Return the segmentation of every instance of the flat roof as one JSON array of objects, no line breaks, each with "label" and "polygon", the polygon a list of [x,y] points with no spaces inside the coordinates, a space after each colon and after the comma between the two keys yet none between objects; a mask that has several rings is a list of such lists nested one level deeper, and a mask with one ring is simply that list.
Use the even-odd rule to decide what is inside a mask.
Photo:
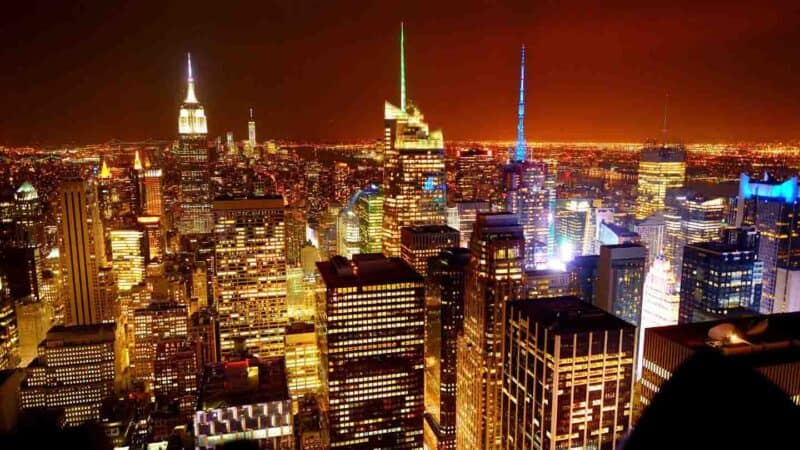
[{"label": "flat roof", "polygon": [[595,306],[583,301],[577,296],[562,296],[557,297],[533,300],[516,300],[508,303],[508,311],[519,311],[528,316],[532,321],[548,327],[551,332],[556,334],[582,332],[601,330],[635,329],[635,326]]},{"label": "flat roof", "polygon": [[213,364],[206,367],[200,389],[200,405],[204,409],[288,400],[290,399],[287,382],[285,361],[283,357],[271,357],[269,358],[248,358],[240,360]]},{"label": "flat roof", "polygon": [[388,258],[381,254],[360,254],[353,256],[352,261],[340,256],[334,257],[327,261],[315,263],[327,287],[362,286],[406,282],[423,282],[424,280],[408,263],[397,257]]},{"label": "flat roof", "polygon": [[282,196],[267,196],[265,197],[243,198],[216,198],[213,202],[213,210],[231,210],[254,209],[281,209],[285,207],[285,203]]}]

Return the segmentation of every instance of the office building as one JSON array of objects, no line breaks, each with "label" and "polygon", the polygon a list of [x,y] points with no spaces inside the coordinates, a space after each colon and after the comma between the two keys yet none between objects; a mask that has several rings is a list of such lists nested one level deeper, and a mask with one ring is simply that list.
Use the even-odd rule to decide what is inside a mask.
[{"label": "office building", "polygon": [[[41,300],[37,300],[30,296],[20,299],[16,301],[16,325],[19,338],[19,353],[20,367],[26,367],[31,361],[37,357],[39,343],[45,339],[46,335],[52,324],[52,319],[53,313],[51,305]],[[4,332],[0,331],[3,335],[9,335],[8,331]],[[0,309],[0,317],[3,313],[3,309]]]},{"label": "office building", "polygon": [[652,328],[645,331],[641,388],[639,402],[646,408],[663,386],[687,359],[700,352],[718,352],[731,360],[756,371],[780,389],[796,404],[800,404],[800,357],[796,338],[800,323],[800,313],[772,314],[760,321],[754,318],[728,318],[721,320]]},{"label": "office building", "polygon": [[580,295],[580,290],[571,273],[564,270],[548,269],[526,271],[525,276],[525,298],[532,300],[537,299],[558,297],[572,295]]},{"label": "office building", "polygon": [[404,35],[401,27],[401,99],[399,108],[386,101],[384,111],[385,127],[383,165],[384,186],[383,253],[391,257],[400,256],[401,228],[418,225],[441,225],[445,223],[446,190],[444,156],[444,142],[441,130],[430,131],[422,113],[416,106],[406,102],[404,50]]},{"label": "office building", "polygon": [[348,184],[350,169],[347,163],[343,162],[335,162],[333,168],[333,179],[334,197],[336,201],[343,203],[347,201],[351,191]]},{"label": "office building", "polygon": [[284,201],[282,196],[238,200],[216,200],[213,205],[215,220],[215,247],[214,258],[216,283],[218,296],[216,305],[219,316],[220,355],[224,359],[237,353],[237,348],[257,357],[280,356],[284,355],[284,343],[283,338],[288,320],[287,303]]},{"label": "office building", "polygon": [[476,201],[455,201],[452,205],[447,207],[447,226],[459,231],[460,239],[459,247],[468,248],[471,240],[471,236],[473,228],[478,212],[491,212],[491,203],[487,200],[478,200]]},{"label": "office building", "polygon": [[419,273],[424,277],[427,275],[428,263],[429,258],[433,257],[439,254],[440,250],[458,246],[460,239],[458,231],[445,225],[429,225],[427,226],[421,226],[405,227],[401,229],[401,257]]},{"label": "office building", "polygon": [[649,269],[644,282],[643,291],[641,329],[653,327],[674,325],[678,323],[679,317],[680,295],[680,287],[671,270],[669,262],[662,256],[655,260]]},{"label": "office building", "polygon": [[649,145],[641,150],[638,172],[638,178],[636,208],[635,216],[637,220],[643,220],[656,212],[664,210],[667,190],[673,188],[679,188],[684,185],[686,172],[686,152],[682,146],[661,146]]},{"label": "office building", "polygon": [[549,194],[545,186],[545,181],[547,174],[547,166],[544,162],[528,161],[509,163],[503,170],[503,184],[506,197],[506,210],[517,215],[525,236],[525,270],[537,269],[535,261],[536,247],[537,243],[546,247],[549,239],[550,225]]},{"label": "office building", "polygon": [[188,339],[194,346],[194,353],[197,359],[197,367],[202,368],[209,364],[218,362],[217,325],[217,320],[208,308],[203,308],[192,314],[189,323]]},{"label": "office building", "polygon": [[4,275],[0,272],[0,370],[16,368],[20,361],[20,348],[18,322],[17,313],[13,299],[7,286]]},{"label": "office building", "polygon": [[210,154],[207,141],[207,122],[203,107],[196,98],[190,55],[187,55],[187,92],[179,114],[179,141],[175,149],[176,164],[179,175],[179,211],[177,223],[178,231],[182,234],[201,234],[210,232],[213,224],[212,215],[210,169]]},{"label": "office building", "polygon": [[383,213],[384,197],[382,192],[379,187],[375,185],[371,186],[361,191],[355,206],[356,214],[358,218],[359,228],[359,253],[378,253],[382,251],[382,233]]},{"label": "office building", "polygon": [[142,282],[145,277],[145,249],[144,232],[133,229],[114,229],[109,232],[109,236],[111,248],[112,262],[113,267],[116,273],[117,284],[119,291],[128,291],[134,286]]},{"label": "office building", "polygon": [[535,301],[514,301],[507,304],[506,325],[506,342],[503,352],[502,383],[501,445],[502,449],[618,449],[631,424],[631,409],[633,389],[633,367],[636,348],[636,327],[574,297],[560,297]]},{"label": "office building", "polygon": [[194,351],[194,347],[184,337],[159,339],[156,344],[153,366],[153,376],[152,393],[158,405],[177,407],[179,417],[188,422],[194,414],[198,390],[198,373],[197,358]]},{"label": "office building", "polygon": [[146,215],[151,216],[156,216],[161,217],[164,213],[163,205],[162,182],[162,170],[157,168],[150,168],[144,171],[144,179],[143,184],[145,193],[144,196],[144,206],[143,210]]},{"label": "office building", "polygon": [[464,332],[458,343],[457,385],[456,408],[457,413],[456,432],[457,448],[485,449],[494,448],[500,444],[500,396],[502,340],[504,335],[503,316],[506,302],[524,298],[525,283],[524,276],[525,235],[516,215],[508,213],[478,213],[471,244],[469,267],[467,271],[464,304]]},{"label": "office building", "polygon": [[131,373],[132,377],[145,383],[148,388],[152,387],[152,383],[154,379],[154,366],[157,354],[157,346],[167,340],[174,338],[186,340],[188,332],[188,318],[186,306],[172,302],[155,300],[145,307],[135,310],[133,326],[134,334],[134,350],[131,356]]},{"label": "office building", "polygon": [[680,323],[689,323],[723,318],[732,311],[737,312],[743,309],[758,312],[762,294],[763,263],[758,259],[759,235],[752,229],[729,229],[725,231],[727,238],[722,242],[704,242],[687,245],[683,252],[683,267],[680,288]]},{"label": "office building", "polygon": [[417,449],[422,448],[424,372],[423,350],[424,332],[424,283],[422,277],[403,260],[376,254],[360,254],[349,260],[339,257],[317,264],[325,289],[325,299],[319,315],[319,334],[322,384],[327,388],[324,401],[329,413],[330,448],[365,449]]},{"label": "office building", "polygon": [[42,219],[42,206],[37,191],[30,182],[26,181],[14,192],[14,226],[15,230],[14,241],[14,246],[20,248],[37,248],[43,245],[45,241],[44,223]]},{"label": "office building", "polygon": [[60,254],[65,286],[65,325],[87,325],[101,322],[98,297],[98,270],[105,260],[102,229],[96,199],[96,191],[94,185],[83,181],[66,181],[61,184],[58,194],[61,216],[61,243]]},{"label": "office building", "polygon": [[199,449],[209,449],[235,441],[256,441],[257,448],[286,449],[294,448],[292,412],[292,407],[286,383],[286,373],[284,360],[280,356],[270,358],[252,358],[216,364],[206,367],[201,385],[198,407],[193,419],[195,442],[195,447]]},{"label": "office building", "polygon": [[601,222],[598,227],[598,239],[600,246],[617,245],[629,243],[641,243],[641,238],[639,234],[624,227],[610,222]]},{"label": "office building", "polygon": [[495,189],[498,168],[491,150],[474,148],[459,152],[455,164],[455,182],[456,194],[459,200],[468,202],[475,201],[487,201],[493,197]]},{"label": "office building", "polygon": [[295,322],[288,327],[285,338],[286,344],[286,368],[289,393],[295,406],[305,395],[318,395],[321,391],[321,386],[319,370],[320,365],[319,348],[317,342],[317,335],[313,322]]},{"label": "office building", "polygon": [[566,264],[566,271],[570,274],[571,284],[579,291],[578,297],[588,303],[597,305],[597,286],[599,274],[598,271],[599,255],[583,255],[575,258]]},{"label": "office building", "polygon": [[598,263],[598,277],[596,305],[608,312],[636,326],[641,324],[642,297],[647,258],[647,250],[642,244],[630,244],[608,245],[602,246]]},{"label": "office building", "polygon": [[437,256],[429,259],[428,274],[426,281],[426,323],[425,358],[425,404],[424,445],[431,450],[454,450],[456,446],[456,372],[457,338],[463,332],[464,306],[464,291],[470,252],[464,248],[442,249]]},{"label": "office building", "polygon": [[601,223],[614,223],[615,219],[614,208],[608,208],[591,206],[587,214],[587,222],[585,231],[583,255],[598,255],[602,244],[599,235]]},{"label": "office building", "polygon": [[77,426],[89,421],[100,419],[101,405],[114,394],[115,378],[119,375],[117,359],[122,352],[118,348],[116,324],[95,324],[75,326],[55,326],[47,333],[47,337],[39,346],[37,358],[26,367],[26,376],[21,387],[21,406],[22,410],[37,409],[58,409],[63,410],[67,426]]},{"label": "office building", "polygon": [[791,312],[800,310],[800,244],[797,239],[800,235],[800,206],[798,202],[798,182],[796,176],[781,182],[766,177],[762,180],[751,180],[749,176],[742,174],[740,181],[739,203],[737,214],[737,224],[754,225],[760,235],[758,258],[763,264],[763,290],[759,309],[761,313]]},{"label": "office building", "polygon": [[555,220],[557,247],[556,252],[561,259],[567,261],[582,254],[585,245],[584,240],[586,236],[586,226],[589,219],[589,211],[591,207],[587,200],[576,200],[572,200],[564,201],[562,207],[557,208],[555,215]]},{"label": "office building", "polygon": [[658,212],[653,215],[648,217],[642,221],[637,222],[633,227],[633,231],[640,236],[640,242],[647,247],[648,253],[648,267],[651,267],[656,259],[664,254],[664,245],[666,224],[663,212]]},{"label": "office building", "polygon": [[248,133],[248,143],[251,149],[255,149],[257,144],[256,133],[256,124],[254,116],[254,109],[251,107],[249,110]]},{"label": "office building", "polygon": [[727,206],[724,197],[708,198],[698,193],[693,193],[689,195],[678,195],[667,208],[665,216],[665,232],[664,253],[672,265],[677,279],[681,279],[681,272],[683,256],[683,249],[689,244],[719,240],[720,231],[725,224],[726,210]]},{"label": "office building", "polygon": [[339,212],[337,227],[336,225],[337,239],[336,247],[337,249],[337,254],[349,259],[355,254],[360,253],[360,248],[361,240],[359,235],[360,229],[359,221],[355,211],[349,208],[344,208]]},{"label": "office building", "polygon": [[145,258],[147,262],[160,261],[163,256],[165,248],[165,243],[162,228],[161,218],[158,216],[138,216],[137,221],[139,228],[144,234],[144,239],[146,251]]}]

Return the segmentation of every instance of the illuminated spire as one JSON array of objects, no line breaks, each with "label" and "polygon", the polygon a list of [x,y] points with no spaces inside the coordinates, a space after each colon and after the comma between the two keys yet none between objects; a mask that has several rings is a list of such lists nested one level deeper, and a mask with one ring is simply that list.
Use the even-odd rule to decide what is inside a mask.
[{"label": "illuminated spire", "polygon": [[192,71],[191,57],[190,53],[187,53],[187,93],[185,98],[184,103],[198,103],[195,93],[194,82]]},{"label": "illuminated spire", "polygon": [[103,160],[99,176],[99,178],[104,179],[108,179],[111,177],[111,173],[109,169],[105,160]]},{"label": "illuminated spire", "polygon": [[404,25],[401,21],[400,46],[400,108],[404,113],[406,110],[406,90],[405,69],[404,46]]},{"label": "illuminated spire", "polygon": [[524,129],[525,101],[524,85],[525,77],[525,46],[522,44],[521,55],[520,80],[520,86],[518,110],[518,114],[517,137],[515,151],[515,159],[518,161],[525,161],[526,157],[526,143]]},{"label": "illuminated spire", "polygon": [[134,164],[134,169],[138,171],[142,171],[142,162],[141,162],[138,150],[135,151]]}]

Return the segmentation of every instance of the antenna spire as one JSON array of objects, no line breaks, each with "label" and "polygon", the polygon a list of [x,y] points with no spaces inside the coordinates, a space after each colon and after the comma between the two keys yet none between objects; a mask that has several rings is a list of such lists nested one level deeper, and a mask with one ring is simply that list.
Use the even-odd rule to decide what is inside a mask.
[{"label": "antenna spire", "polygon": [[198,103],[195,93],[194,85],[194,81],[192,71],[191,54],[187,52],[187,93],[185,98],[184,103]]},{"label": "antenna spire", "polygon": [[667,129],[668,108],[668,104],[669,96],[668,91],[665,96],[664,112],[663,117],[662,133],[662,137],[663,145],[667,146],[667,135],[668,127]]},{"label": "antenna spire", "polygon": [[401,22],[400,43],[400,108],[404,113],[406,110],[406,89],[405,68],[404,45],[404,24],[405,23]]},{"label": "antenna spire", "polygon": [[524,127],[525,105],[525,93],[524,89],[525,79],[525,65],[526,53],[524,43],[521,48],[520,82],[518,113],[517,138],[515,150],[515,161],[526,161],[526,150],[527,144],[525,138]]}]

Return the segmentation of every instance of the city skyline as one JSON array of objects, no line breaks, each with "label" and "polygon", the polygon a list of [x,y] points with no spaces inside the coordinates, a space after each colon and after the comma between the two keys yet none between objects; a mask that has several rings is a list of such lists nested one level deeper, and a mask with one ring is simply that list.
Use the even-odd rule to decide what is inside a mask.
[{"label": "city skyline", "polygon": [[[16,114],[0,117],[0,141],[3,145],[50,144],[171,137],[170,108],[184,79],[183,53],[195,52],[195,75],[211,119],[209,136],[224,136],[230,130],[238,140],[246,139],[249,107],[257,109],[260,135],[272,139],[313,140],[374,139],[380,136],[380,122],[373,118],[382,100],[396,101],[397,71],[394,53],[397,23],[405,21],[407,30],[408,98],[421,100],[427,113],[455,140],[472,139],[513,140],[520,45],[527,45],[527,138],[532,141],[640,141],[660,136],[665,93],[670,93],[669,137],[687,142],[797,139],[798,86],[794,83],[790,64],[799,49],[792,45],[792,19],[800,18],[800,10],[783,1],[768,10],[752,2],[729,5],[708,1],[681,12],[681,5],[653,5],[648,8],[600,7],[589,5],[569,11],[548,5],[484,7],[465,4],[457,18],[446,15],[449,5],[436,6],[425,14],[366,4],[354,18],[323,7],[272,5],[223,11],[213,26],[199,27],[210,10],[173,6],[157,14],[134,7],[109,8],[102,5],[62,6],[43,11],[20,5],[2,34],[19,32],[21,27],[36,25],[41,31],[0,54],[9,64],[0,79],[6,91],[7,110]],[[79,12],[94,32],[77,41],[57,22],[65,14]],[[484,111],[476,116],[452,112],[465,110]],[[103,117],[102,120],[73,121],[74,117]],[[149,26],[133,27],[137,20],[147,18]],[[357,64],[365,56],[374,64]]]}]

